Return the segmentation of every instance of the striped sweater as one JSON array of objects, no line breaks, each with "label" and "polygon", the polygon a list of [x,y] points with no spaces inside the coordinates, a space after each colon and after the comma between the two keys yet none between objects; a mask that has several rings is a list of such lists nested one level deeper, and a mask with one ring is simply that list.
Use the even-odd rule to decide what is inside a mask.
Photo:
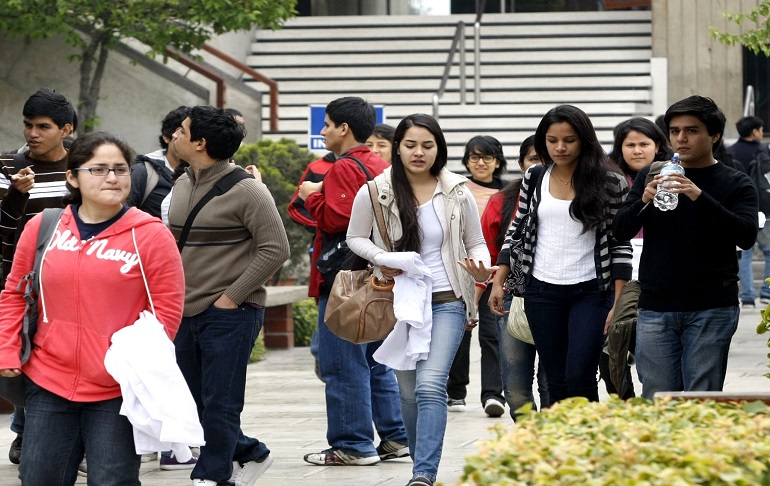
[{"label": "striped sweater", "polygon": [[[608,170],[605,185],[607,197],[605,218],[596,228],[596,242],[594,248],[594,258],[600,290],[606,290],[613,280],[630,280],[632,275],[632,248],[629,241],[617,241],[612,232],[612,222],[630,188],[622,175]],[[545,170],[542,166],[536,165],[528,169],[523,178],[518,208],[506,234],[504,243],[496,263],[511,266],[510,247],[513,233],[524,216],[531,210],[536,214],[539,204],[538,192],[530,190],[530,185],[540,183]],[[524,240],[522,260],[522,270],[530,280],[537,242],[537,218],[528,218],[529,225],[524,231]],[[530,204],[530,191],[533,198]]]},{"label": "striped sweater", "polygon": [[[2,241],[2,276],[0,276],[0,288],[4,286],[5,278],[10,272],[18,238],[27,222],[34,216],[46,208],[56,208],[63,207],[62,198],[69,193],[65,185],[66,181],[67,158],[54,162],[45,162],[33,159],[27,153],[24,163],[25,167],[30,166],[35,174],[35,185],[28,193],[22,193],[11,187],[10,181],[0,173],[0,237]],[[14,154],[3,154],[0,161],[10,175],[15,174],[14,161]]]}]

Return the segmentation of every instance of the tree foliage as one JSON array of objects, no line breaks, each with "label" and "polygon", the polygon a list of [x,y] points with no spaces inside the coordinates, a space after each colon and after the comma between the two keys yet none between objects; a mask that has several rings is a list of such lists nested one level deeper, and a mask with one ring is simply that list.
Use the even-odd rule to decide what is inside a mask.
[{"label": "tree foliage", "polygon": [[117,2],[110,0],[1,0],[0,5],[0,29],[28,40],[64,36],[65,41],[80,52],[76,57],[80,64],[79,118],[85,122],[86,132],[95,118],[100,86],[110,49],[123,39],[134,38],[150,47],[149,56],[164,55],[165,47],[169,46],[187,54],[198,48],[215,35],[242,30],[249,30],[255,25],[268,28],[278,28],[286,20],[296,14],[294,7],[297,0],[127,0]]},{"label": "tree foliage", "polygon": [[727,45],[731,45],[740,44],[746,47],[756,55],[762,53],[766,56],[770,56],[770,24],[768,23],[770,14],[770,0],[763,0],[757,7],[745,13],[724,12],[723,15],[730,21],[741,27],[749,21],[757,26],[748,30],[744,33],[739,35],[722,32],[712,26],[710,30],[711,35],[721,43]]}]

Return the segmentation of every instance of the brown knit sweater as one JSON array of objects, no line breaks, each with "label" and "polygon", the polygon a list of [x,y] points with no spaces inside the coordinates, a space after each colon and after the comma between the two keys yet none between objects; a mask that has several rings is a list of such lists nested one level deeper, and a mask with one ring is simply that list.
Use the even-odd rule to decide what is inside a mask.
[{"label": "brown knit sweater", "polygon": [[[207,309],[224,293],[236,303],[266,304],[264,285],[289,257],[289,243],[273,198],[265,185],[252,179],[244,179],[226,193],[209,201],[197,215],[181,255],[185,274],[186,294],[183,316],[188,317],[196,315]],[[223,160],[195,175],[190,167],[175,183],[169,213],[169,227],[178,241],[187,216],[200,199],[229,171],[242,169]]]}]

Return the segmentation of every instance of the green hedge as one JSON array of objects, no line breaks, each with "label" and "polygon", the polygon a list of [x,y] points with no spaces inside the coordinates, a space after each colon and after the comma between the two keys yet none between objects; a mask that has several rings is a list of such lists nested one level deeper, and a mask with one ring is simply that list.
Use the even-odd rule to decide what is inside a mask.
[{"label": "green hedge", "polygon": [[317,327],[318,311],[317,305],[314,298],[308,298],[293,304],[294,328],[294,345],[298,347],[310,346],[311,338]]},{"label": "green hedge", "polygon": [[539,414],[529,412],[517,422],[512,432],[498,425],[496,439],[481,444],[479,453],[467,458],[461,485],[507,486],[518,485],[667,485],[770,485],[770,414],[766,405],[761,402],[738,404],[717,403],[712,401],[685,401],[662,400],[652,402],[639,398],[625,402],[613,396],[608,402],[590,403],[581,398],[565,400]]}]

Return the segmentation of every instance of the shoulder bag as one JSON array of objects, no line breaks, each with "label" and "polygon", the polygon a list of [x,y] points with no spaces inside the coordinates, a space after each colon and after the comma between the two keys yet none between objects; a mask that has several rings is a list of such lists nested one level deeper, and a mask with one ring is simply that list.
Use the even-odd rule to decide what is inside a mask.
[{"label": "shoulder bag", "polygon": [[[382,282],[374,274],[371,266],[363,270],[340,270],[335,277],[328,299],[324,320],[329,330],[337,336],[355,344],[362,344],[382,340],[392,331],[396,323],[393,306],[393,292],[394,282]],[[387,251],[392,251],[392,245],[388,236],[381,206],[377,199],[378,193],[376,183],[371,181],[367,183],[379,233],[385,243]]]},{"label": "shoulder bag", "polygon": [[528,189],[528,212],[521,219],[513,234],[509,252],[510,256],[510,272],[505,285],[507,290],[515,297],[523,297],[526,280],[526,275],[522,268],[522,264],[524,245],[524,240],[528,229],[534,220],[532,209],[533,199],[535,192],[539,193],[541,179],[545,171],[541,166],[536,166],[531,173],[531,183]]}]

